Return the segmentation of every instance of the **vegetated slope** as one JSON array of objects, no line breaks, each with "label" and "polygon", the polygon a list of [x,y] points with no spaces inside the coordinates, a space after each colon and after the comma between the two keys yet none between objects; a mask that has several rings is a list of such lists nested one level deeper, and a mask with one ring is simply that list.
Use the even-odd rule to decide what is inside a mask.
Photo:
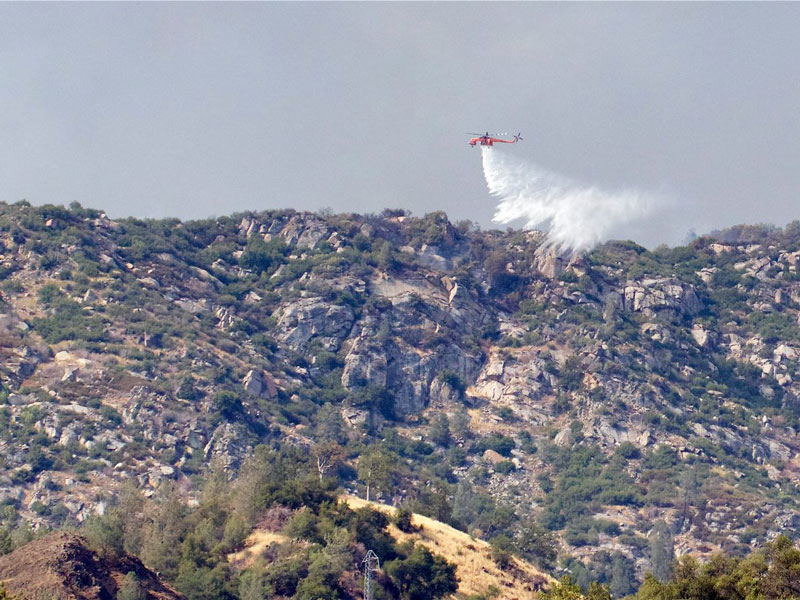
[{"label": "vegetated slope", "polygon": [[0,205],[2,398],[0,497],[14,509],[3,513],[5,535],[24,517],[34,522],[75,523],[105,504],[119,481],[135,480],[149,493],[166,480],[187,496],[206,465],[215,464],[234,472],[256,443],[308,447],[323,477],[335,477],[343,488],[361,492],[371,472],[373,494],[473,532],[478,537],[511,539],[520,553],[550,566],[549,535],[559,540],[558,550],[574,574],[608,581],[622,595],[645,569],[656,569],[676,551],[706,554],[720,548],[740,553],[780,532],[798,532],[798,397],[800,228],[741,227],[700,239],[685,247],[648,251],[630,242],[609,243],[584,256],[565,260],[543,249],[541,233],[476,231],[467,223],[451,224],[441,212],[414,219],[394,210],[379,216],[321,215],[279,211],[191,222],[111,220],[97,210]]},{"label": "vegetated slope", "polygon": [[[458,593],[465,595],[484,594],[493,587],[497,590],[493,597],[499,600],[524,597],[543,587],[551,578],[535,566],[519,558],[509,557],[508,563],[501,568],[493,559],[491,546],[487,542],[475,538],[446,524],[420,514],[411,514],[411,531],[403,532],[394,524],[387,530],[398,543],[411,542],[422,546],[456,566],[456,575],[458,579]],[[288,539],[285,534],[258,528],[248,536],[243,549],[228,558],[234,563],[249,564],[272,544],[285,543]],[[382,512],[390,517],[394,517],[397,511],[394,507],[352,496],[346,496],[342,499],[353,510],[368,507]]]},{"label": "vegetated slope", "polygon": [[[405,532],[393,526],[389,529],[392,536],[400,542],[410,541],[421,544],[457,567],[456,574],[459,580],[459,592],[465,595],[482,594],[493,587],[499,590],[495,597],[499,599],[524,597],[534,591],[543,587],[551,578],[539,568],[520,558],[509,557],[507,564],[500,566],[492,557],[492,548],[487,542],[475,538],[446,524],[426,516],[414,513],[411,516],[412,530]],[[345,500],[352,509],[368,506],[393,516],[397,511],[393,507],[348,495]]]},{"label": "vegetated slope", "polygon": [[25,600],[38,600],[42,598],[57,600],[114,600],[122,589],[129,588],[127,598],[144,598],[143,593],[154,600],[180,600],[182,596],[161,582],[155,573],[144,567],[138,559],[125,555],[111,559],[101,557],[87,547],[85,540],[75,534],[59,533],[35,540],[0,558],[0,578],[6,590],[14,597]]}]

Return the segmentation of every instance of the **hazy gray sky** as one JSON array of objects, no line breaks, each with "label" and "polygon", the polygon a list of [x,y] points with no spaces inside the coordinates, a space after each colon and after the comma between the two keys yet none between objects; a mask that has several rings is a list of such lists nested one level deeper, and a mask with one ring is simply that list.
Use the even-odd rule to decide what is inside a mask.
[{"label": "hazy gray sky", "polygon": [[525,141],[505,151],[576,180],[611,188],[631,187],[672,197],[679,209],[645,229],[642,242],[680,239],[692,226],[699,232],[740,222],[786,222],[800,217],[800,4],[410,3],[39,4],[3,3],[0,12],[0,200],[83,204],[108,210],[111,215],[199,217],[279,207],[379,213],[384,207],[405,207],[420,215],[436,209],[489,226],[495,203],[486,190],[478,150],[467,146],[465,131],[522,131]]}]

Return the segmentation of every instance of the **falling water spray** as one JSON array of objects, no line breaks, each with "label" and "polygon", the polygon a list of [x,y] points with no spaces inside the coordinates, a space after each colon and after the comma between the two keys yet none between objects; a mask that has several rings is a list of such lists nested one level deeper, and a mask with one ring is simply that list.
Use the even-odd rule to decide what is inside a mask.
[{"label": "falling water spray", "polygon": [[623,226],[650,216],[661,203],[657,197],[630,190],[612,192],[581,184],[545,170],[533,164],[522,162],[503,152],[491,147],[482,147],[484,173],[490,193],[499,199],[493,218],[494,223],[505,224],[522,219],[526,229],[539,228],[548,230],[548,243],[561,253],[585,251],[619,234]]}]

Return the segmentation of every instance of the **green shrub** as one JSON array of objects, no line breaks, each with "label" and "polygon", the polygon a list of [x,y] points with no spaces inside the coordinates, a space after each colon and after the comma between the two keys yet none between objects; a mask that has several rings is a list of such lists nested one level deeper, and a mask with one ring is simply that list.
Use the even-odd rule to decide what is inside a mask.
[{"label": "green shrub", "polygon": [[641,454],[638,447],[631,442],[625,441],[620,444],[616,450],[616,454],[622,457],[627,460],[631,460],[640,458]]},{"label": "green shrub", "polygon": [[213,410],[227,420],[232,421],[243,412],[243,407],[242,402],[238,395],[229,391],[221,391],[214,394],[211,399],[212,406]]},{"label": "green shrub", "polygon": [[442,382],[458,392],[463,394],[466,389],[466,385],[462,378],[457,373],[446,370],[439,373],[436,377]]},{"label": "green shrub", "polygon": [[275,266],[282,263],[287,250],[285,243],[282,238],[276,237],[267,242],[258,234],[249,236],[244,252],[239,259],[239,263],[242,268],[249,269],[258,274],[269,270]]},{"label": "green shrub", "polygon": [[125,576],[122,581],[116,595],[116,600],[146,600],[147,596],[147,592],[143,587],[137,575],[130,570]]},{"label": "green shrub", "polygon": [[384,570],[398,590],[401,600],[434,600],[456,592],[458,585],[455,566],[421,546],[415,546],[406,558],[393,560],[385,563]]},{"label": "green shrub", "polygon": [[492,559],[499,568],[505,570],[511,565],[512,559],[512,554],[515,549],[514,541],[506,535],[501,534],[494,537],[490,542],[490,555]]},{"label": "green shrub", "polygon": [[516,470],[516,466],[513,462],[508,460],[503,460],[494,465],[495,472],[502,474],[508,474]]},{"label": "green shrub", "polygon": [[402,507],[397,510],[394,521],[399,530],[408,533],[415,531],[412,521],[412,513],[409,509]]}]

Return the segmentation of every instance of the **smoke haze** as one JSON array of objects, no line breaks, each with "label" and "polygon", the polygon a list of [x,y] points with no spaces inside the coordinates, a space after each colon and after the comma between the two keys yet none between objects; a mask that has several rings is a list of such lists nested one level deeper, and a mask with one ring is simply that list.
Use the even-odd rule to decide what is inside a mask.
[{"label": "smoke haze", "polygon": [[666,203],[661,198],[633,190],[608,191],[576,182],[530,163],[523,162],[496,148],[482,147],[484,174],[490,193],[500,199],[492,220],[500,225],[523,220],[523,227],[529,229],[537,228],[548,231],[548,242],[560,252],[588,250],[606,240],[623,236],[627,226],[637,223],[652,215]]}]

